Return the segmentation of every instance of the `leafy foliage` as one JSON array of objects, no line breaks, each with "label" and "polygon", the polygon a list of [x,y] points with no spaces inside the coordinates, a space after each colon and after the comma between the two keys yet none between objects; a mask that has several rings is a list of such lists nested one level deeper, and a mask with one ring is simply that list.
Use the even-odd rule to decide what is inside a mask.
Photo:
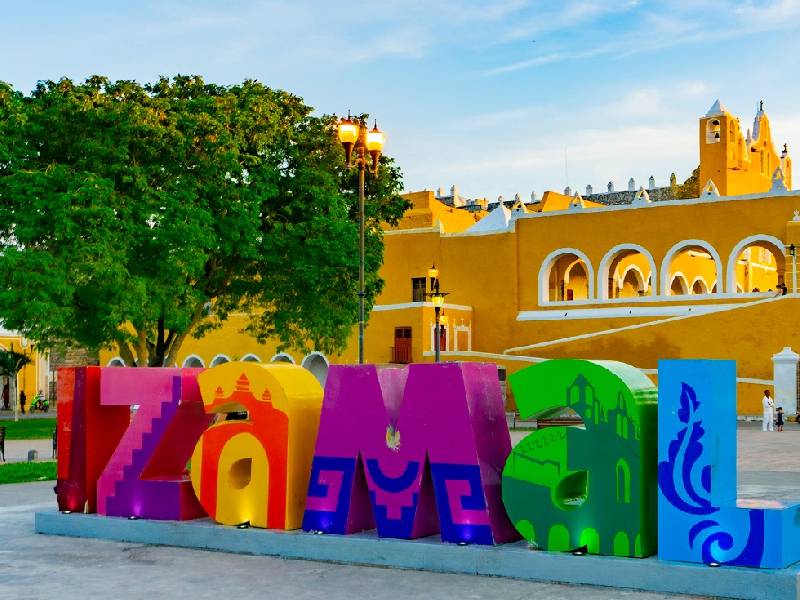
[{"label": "leafy foliage", "polygon": [[0,376],[15,377],[18,372],[24,368],[27,364],[31,363],[31,359],[28,355],[12,350],[0,349]]},{"label": "leafy foliage", "polygon": [[[315,117],[299,97],[249,80],[234,86],[207,84],[199,77],[178,76],[147,85],[95,76],[80,85],[67,80],[41,82],[29,97],[0,82],[0,309],[5,325],[48,347],[63,340],[93,349],[117,345],[127,364],[171,365],[187,335],[199,336],[219,325],[234,311],[250,311],[248,331],[259,338],[276,337],[283,346],[304,347],[307,343],[327,353],[343,348],[358,317],[358,230],[355,173],[344,168],[343,152],[335,137],[335,117]],[[369,307],[383,284],[377,274],[383,255],[381,221],[396,222],[408,205],[398,196],[402,175],[390,158],[382,157],[379,178],[367,180],[367,302]]]}]

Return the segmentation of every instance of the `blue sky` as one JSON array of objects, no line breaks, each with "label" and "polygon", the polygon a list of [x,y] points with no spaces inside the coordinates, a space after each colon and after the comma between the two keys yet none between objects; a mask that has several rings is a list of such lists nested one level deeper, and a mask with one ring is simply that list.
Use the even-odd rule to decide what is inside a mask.
[{"label": "blue sky", "polygon": [[571,187],[603,189],[610,179],[623,189],[631,175],[641,184],[652,174],[663,185],[674,170],[682,181],[698,163],[697,120],[717,97],[749,127],[759,99],[763,99],[777,139],[800,149],[800,0],[753,1],[749,2],[670,0],[655,1],[393,0],[346,2],[318,0],[254,1],[53,1],[1,0],[0,78],[27,93],[38,79],[83,78],[96,73],[148,82],[163,74],[201,74],[210,82],[233,83],[249,77],[298,94],[319,112],[371,112],[388,135],[386,151],[396,157],[404,172],[407,191],[457,185],[462,194],[492,198]]}]

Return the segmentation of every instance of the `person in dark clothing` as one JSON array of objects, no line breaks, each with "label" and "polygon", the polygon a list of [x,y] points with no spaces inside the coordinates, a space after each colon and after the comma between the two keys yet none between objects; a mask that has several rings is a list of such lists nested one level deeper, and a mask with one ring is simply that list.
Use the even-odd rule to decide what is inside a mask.
[{"label": "person in dark clothing", "polygon": [[10,387],[8,383],[5,383],[3,387],[2,396],[3,406],[4,410],[9,410],[10,391]]},{"label": "person in dark clothing", "polygon": [[21,413],[25,415],[25,406],[27,399],[26,395],[24,390],[21,390],[19,396],[19,400]]}]

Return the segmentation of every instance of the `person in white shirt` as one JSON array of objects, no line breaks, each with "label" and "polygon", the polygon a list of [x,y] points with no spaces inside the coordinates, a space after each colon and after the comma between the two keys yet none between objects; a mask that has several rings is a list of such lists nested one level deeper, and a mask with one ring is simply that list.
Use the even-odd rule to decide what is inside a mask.
[{"label": "person in white shirt", "polygon": [[763,418],[762,431],[774,431],[774,426],[773,417],[774,403],[769,390],[764,390],[764,396],[762,400],[763,412]]}]

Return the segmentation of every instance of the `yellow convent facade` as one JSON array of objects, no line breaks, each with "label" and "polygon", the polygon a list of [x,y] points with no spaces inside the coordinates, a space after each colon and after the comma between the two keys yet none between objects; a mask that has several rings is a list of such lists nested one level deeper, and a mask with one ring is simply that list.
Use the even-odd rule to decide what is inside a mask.
[{"label": "yellow convent facade", "polygon": [[[393,363],[433,361],[434,308],[422,295],[432,263],[439,267],[441,290],[448,291],[441,359],[491,361],[511,372],[546,358],[567,357],[620,360],[635,365],[655,380],[659,358],[729,358],[738,362],[739,392],[738,409],[741,414],[758,414],[762,389],[773,386],[773,356],[785,347],[799,347],[800,309],[794,249],[800,245],[800,193],[791,191],[791,161],[785,147],[779,155],[775,149],[766,112],[760,106],[752,129],[743,135],[738,121],[717,101],[699,121],[700,194],[692,199],[656,198],[658,190],[630,187],[627,193],[588,194],[546,192],[540,200],[491,203],[461,199],[454,187],[451,195],[426,191],[407,194],[412,206],[399,225],[385,230],[385,262],[380,272],[386,284],[369,317],[364,351],[368,362]],[[261,344],[241,333],[246,315],[234,315],[224,327],[199,340],[188,340],[181,350],[179,365],[208,366],[231,360],[287,361],[303,365],[324,381],[328,363],[352,363],[357,361],[357,335],[340,355],[324,356],[310,347],[306,352],[278,352],[276,343]],[[101,357],[102,364],[123,364],[120,358],[109,352]]]}]

